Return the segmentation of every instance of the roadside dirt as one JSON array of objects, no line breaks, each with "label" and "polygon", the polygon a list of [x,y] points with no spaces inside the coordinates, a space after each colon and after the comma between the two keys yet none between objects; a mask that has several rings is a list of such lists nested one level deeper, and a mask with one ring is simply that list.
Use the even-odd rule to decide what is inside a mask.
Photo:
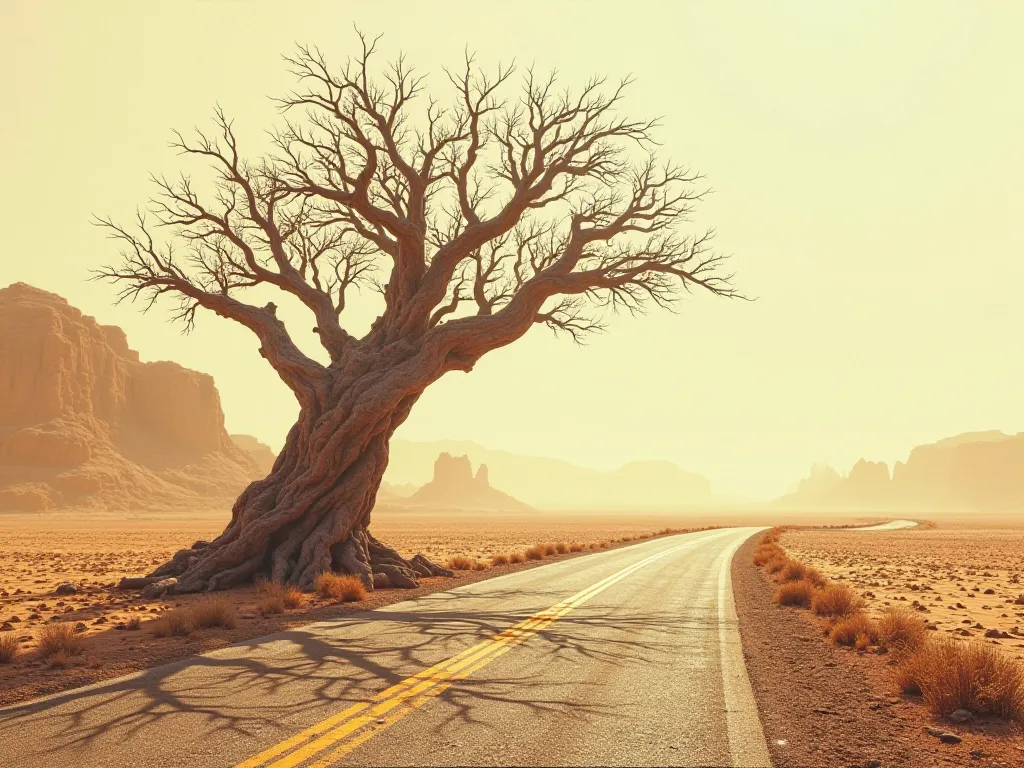
[{"label": "roadside dirt", "polygon": [[[997,722],[960,727],[933,717],[920,702],[902,694],[893,682],[885,658],[843,649],[828,643],[811,614],[774,604],[775,585],[768,581],[750,559],[759,537],[753,537],[737,552],[732,567],[734,590],[748,672],[776,768],[917,768],[972,765],[1011,768],[1024,765],[1024,732]],[[950,746],[925,733],[926,726],[957,734],[963,741]]]}]

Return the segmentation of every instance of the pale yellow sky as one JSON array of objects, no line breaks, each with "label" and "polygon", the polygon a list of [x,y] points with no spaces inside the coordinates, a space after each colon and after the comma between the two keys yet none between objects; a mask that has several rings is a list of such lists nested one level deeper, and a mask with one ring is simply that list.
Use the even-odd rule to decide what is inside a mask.
[{"label": "pale yellow sky", "polygon": [[[470,374],[449,374],[428,391],[396,437],[473,439],[495,448],[562,457],[589,466],[610,467],[635,458],[666,458],[709,477],[718,491],[764,497],[781,494],[818,459],[845,469],[860,457],[893,462],[918,443],[977,428],[1024,431],[1021,287],[1024,283],[1024,101],[1020,97],[1024,3],[1015,2],[629,2],[267,2],[248,0],[160,3],[8,0],[0,5],[0,160],[1,284],[22,280],[59,293],[103,322],[121,325],[144,359],[171,359],[215,376],[231,429],[279,445],[296,412],[291,396],[258,354],[248,331],[205,313],[191,337],[182,337],[161,309],[144,316],[131,306],[114,307],[112,286],[87,282],[88,270],[116,258],[116,251],[88,221],[93,213],[126,218],[149,197],[148,172],[176,172],[180,162],[166,146],[171,130],[206,123],[217,101],[256,150],[275,116],[269,99],[292,85],[280,58],[299,42],[316,44],[336,63],[354,48],[353,22],[369,33],[383,32],[385,52],[404,51],[423,72],[458,63],[467,44],[488,64],[511,60],[559,70],[567,84],[596,73],[637,76],[625,107],[635,116],[662,116],[664,152],[703,171],[715,190],[696,223],[715,225],[752,305],[700,296],[673,314],[657,311],[639,319],[620,318],[582,350],[538,327],[517,345],[491,354]],[[358,320],[365,324],[374,307],[364,303]]]}]

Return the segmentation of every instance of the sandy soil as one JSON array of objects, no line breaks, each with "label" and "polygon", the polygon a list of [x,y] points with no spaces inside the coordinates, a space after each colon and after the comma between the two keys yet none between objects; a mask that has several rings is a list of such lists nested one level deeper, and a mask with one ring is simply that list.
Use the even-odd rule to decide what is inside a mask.
[{"label": "sandy soil", "polygon": [[[303,606],[272,617],[259,615],[256,590],[250,587],[222,592],[237,608],[238,623],[235,629],[205,629],[186,637],[154,637],[149,622],[171,607],[186,605],[200,596],[189,595],[147,600],[134,593],[114,589],[121,576],[142,575],[194,541],[216,537],[230,515],[223,511],[178,516],[74,514],[0,515],[0,632],[9,632],[18,639],[19,653],[11,663],[0,665],[0,706],[120,675],[295,626],[393,602],[535,565],[502,566],[486,571],[459,574],[456,579],[425,579],[420,590],[378,590],[364,603],[342,605],[312,595]],[[517,551],[541,542],[603,542],[653,533],[664,528],[700,527],[711,524],[711,518],[675,515],[581,514],[509,515],[399,511],[375,512],[374,533],[409,557],[421,551],[440,564],[456,554],[482,559],[493,553]],[[74,622],[87,648],[65,668],[55,668],[34,650],[41,628],[54,621]],[[71,595],[57,595],[54,589],[68,581],[79,590]],[[143,619],[138,631],[128,629],[133,616]]]},{"label": "sandy soil", "polygon": [[904,606],[916,610],[940,631],[958,636],[984,638],[1024,660],[1024,605],[1014,602],[1024,594],[1024,529],[940,528],[861,532],[839,530],[819,531],[804,530],[788,531],[781,542],[790,555],[823,571],[829,578],[848,583],[868,601],[869,610],[876,613],[888,606]]},{"label": "sandy soil", "polygon": [[[776,768],[840,767],[923,768],[972,765],[1005,768],[1024,765],[1024,734],[1019,727],[997,722],[979,722],[959,727],[932,715],[915,697],[903,695],[895,684],[886,657],[844,649],[827,642],[811,612],[778,606],[773,600],[776,588],[751,561],[757,538],[753,538],[738,551],[732,566],[733,584],[748,671],[761,714],[766,737]],[[955,733],[963,740],[957,744],[946,744],[924,732],[927,727]]]}]

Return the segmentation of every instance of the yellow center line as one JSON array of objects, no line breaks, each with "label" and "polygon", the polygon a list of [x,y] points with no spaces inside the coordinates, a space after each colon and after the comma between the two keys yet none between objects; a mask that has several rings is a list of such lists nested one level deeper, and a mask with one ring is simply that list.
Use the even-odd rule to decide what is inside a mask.
[{"label": "yellow center line", "polygon": [[[639,569],[673,552],[693,545],[698,542],[689,542],[648,557],[613,574],[548,608],[435,665],[401,681],[363,702],[359,702],[242,762],[235,768],[257,768],[289,752],[287,756],[273,762],[266,768],[294,768],[342,741],[346,740],[322,759],[308,768],[325,768],[370,738],[445,691],[455,682],[468,676],[544,629],[579,606]],[[356,733],[372,722],[376,726]]]}]

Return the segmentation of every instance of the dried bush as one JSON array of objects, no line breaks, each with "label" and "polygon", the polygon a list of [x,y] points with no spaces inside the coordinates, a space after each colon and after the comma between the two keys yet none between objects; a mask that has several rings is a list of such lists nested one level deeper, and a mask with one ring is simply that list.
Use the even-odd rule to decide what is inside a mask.
[{"label": "dried bush", "polygon": [[329,572],[323,572],[316,577],[315,586],[318,593],[327,598],[338,599],[344,602],[355,602],[365,600],[367,595],[365,586],[358,577],[346,574],[342,575]]},{"label": "dried bush", "polygon": [[783,583],[777,591],[775,599],[780,605],[801,607],[806,608],[810,607],[814,591],[814,585],[810,582],[806,580],[802,580]]},{"label": "dried bush", "polygon": [[7,632],[0,635],[0,664],[11,662],[18,653],[20,649],[19,648],[17,639],[12,632]]},{"label": "dried bush", "polygon": [[878,643],[899,657],[905,656],[917,650],[927,641],[928,635],[925,622],[908,609],[902,608],[889,608],[877,619]]},{"label": "dried bush", "polygon": [[474,570],[475,561],[468,557],[459,555],[451,557],[447,562],[448,569],[453,570]]},{"label": "dried bush", "polygon": [[571,543],[569,550],[571,552],[579,552],[584,550],[585,545],[581,543]]},{"label": "dried bush", "polygon": [[133,616],[127,621],[126,626],[126,630],[136,631],[141,629],[141,616]]},{"label": "dried bush", "polygon": [[234,605],[230,601],[223,597],[206,596],[197,600],[190,606],[197,628],[206,628],[219,627],[233,630],[237,625],[237,612]]},{"label": "dried bush", "polygon": [[812,602],[812,609],[818,616],[833,617],[843,617],[848,616],[860,610],[863,601],[857,596],[851,588],[845,585],[829,584],[815,592]]},{"label": "dried bush", "polygon": [[504,565],[509,563],[510,559],[509,555],[505,554],[495,554],[490,557],[492,566]]},{"label": "dried bush", "polygon": [[508,555],[509,562],[514,564],[526,562],[526,554],[519,552],[513,552]]},{"label": "dried bush", "polygon": [[556,544],[552,543],[546,543],[548,544],[540,545],[543,549],[545,556],[553,555],[557,553],[557,549]]},{"label": "dried bush", "polygon": [[543,546],[539,545],[535,545],[525,550],[525,555],[528,560],[542,560],[545,556],[545,551]]},{"label": "dried bush", "polygon": [[909,693],[920,693],[928,707],[937,714],[947,716],[958,709],[966,709],[977,714],[987,714],[1024,722],[1024,666],[993,645],[971,641],[962,642],[951,638],[940,637],[927,640],[897,668],[897,680],[903,690]]},{"label": "dried bush", "polygon": [[841,619],[835,624],[830,633],[831,640],[837,644],[863,649],[878,642],[878,631],[870,617],[862,612],[855,612]]},{"label": "dried bush", "polygon": [[562,554],[567,553],[570,549],[570,545],[566,542],[559,542],[554,545],[555,546],[555,550],[558,554]]},{"label": "dried bush", "polygon": [[37,649],[45,659],[62,652],[69,656],[79,655],[84,651],[85,645],[84,639],[75,632],[72,624],[63,622],[57,622],[44,625],[36,641]]},{"label": "dried bush", "polygon": [[802,562],[790,559],[786,563],[779,573],[780,580],[785,582],[805,580],[808,568]]},{"label": "dried bush", "polygon": [[285,613],[285,605],[283,597],[279,594],[265,594],[257,602],[257,609],[262,616]]},{"label": "dried bush", "polygon": [[155,637],[187,636],[196,630],[196,621],[192,611],[186,608],[176,608],[165,612],[153,623],[153,633]]}]

